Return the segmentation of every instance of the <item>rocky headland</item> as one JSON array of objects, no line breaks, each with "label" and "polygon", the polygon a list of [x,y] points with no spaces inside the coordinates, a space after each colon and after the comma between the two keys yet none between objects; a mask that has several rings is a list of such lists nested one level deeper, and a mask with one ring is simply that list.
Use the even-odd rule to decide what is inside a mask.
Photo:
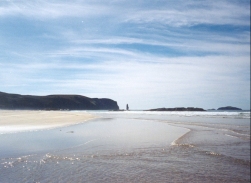
[{"label": "rocky headland", "polygon": [[225,106],[227,107],[221,107],[216,110],[243,110],[240,108],[229,106]]},{"label": "rocky headland", "polygon": [[106,98],[89,98],[85,96],[77,95],[54,95],[40,96],[26,95],[12,94],[1,92],[0,93],[0,109],[19,110],[119,110],[119,107],[116,101]]},{"label": "rocky headland", "polygon": [[160,108],[145,110],[148,111],[207,111],[202,108],[188,107],[187,108],[183,107],[176,107],[174,108]]}]

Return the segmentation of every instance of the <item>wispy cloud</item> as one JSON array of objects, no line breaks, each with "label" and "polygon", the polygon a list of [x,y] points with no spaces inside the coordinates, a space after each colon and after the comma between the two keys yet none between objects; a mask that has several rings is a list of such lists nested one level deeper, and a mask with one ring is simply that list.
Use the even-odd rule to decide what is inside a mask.
[{"label": "wispy cloud", "polygon": [[129,22],[146,23],[146,22],[163,23],[172,26],[190,26],[198,24],[220,24],[243,25],[249,25],[249,17],[250,3],[247,1],[238,2],[234,1],[218,1],[213,3],[210,1],[196,1],[192,0],[188,1],[181,1],[183,0],[169,2],[163,1],[156,2],[154,7],[151,1],[137,2],[119,1],[121,2],[113,1],[106,2],[104,1],[73,1],[69,2],[61,1],[24,1],[9,0],[1,3],[0,12],[0,16],[9,16],[18,15],[25,16],[29,18],[44,18],[46,19],[72,17],[81,17],[84,19],[90,16],[116,15],[118,17],[114,20]]},{"label": "wispy cloud", "polygon": [[86,16],[92,16],[103,15],[110,11],[108,6],[106,6],[97,4],[82,2],[74,1],[76,2],[48,1],[40,1],[42,0],[34,1],[14,1],[10,0],[1,7],[0,8],[0,16],[24,16],[31,19],[53,19],[69,17],[79,17],[86,18]]},{"label": "wispy cloud", "polygon": [[[244,74],[245,68],[250,66],[247,58],[213,57],[206,57],[202,59],[195,57],[187,57],[182,59],[174,58],[159,58],[158,64],[152,63],[127,62],[126,60],[118,62],[104,62],[98,65],[94,63],[86,64],[77,64],[67,63],[59,65],[53,64],[10,65],[9,68],[13,68],[15,75],[4,73],[9,78],[17,79],[16,75],[21,76],[22,80],[18,79],[19,84],[25,83],[28,85],[35,85],[41,94],[50,94],[52,90],[55,93],[72,93],[73,91],[93,97],[98,94],[101,97],[111,97],[120,101],[121,105],[129,101],[134,106],[144,107],[137,103],[144,103],[145,97],[152,101],[157,97],[162,97],[166,98],[165,100],[155,101],[155,107],[162,106],[171,98],[179,98],[179,96],[187,96],[186,106],[188,105],[189,97],[194,97],[194,95],[202,95],[206,98],[210,95],[216,96],[224,91],[224,96],[231,97],[236,93],[247,97],[248,93],[248,78],[244,79],[248,73]],[[5,84],[14,83],[2,80],[2,88]],[[50,87],[50,92],[42,89],[47,87]],[[136,97],[138,100],[131,100]],[[149,103],[148,107],[153,105]],[[70,72],[73,68],[74,72]],[[52,69],[52,72],[47,71]],[[58,74],[62,77],[57,77]],[[243,73],[243,75],[238,74]]]},{"label": "wispy cloud", "polygon": [[1,47],[0,56],[0,91],[29,94],[75,93],[95,97],[109,97],[118,101],[121,107],[128,103],[137,108],[168,107],[180,106],[217,107],[231,101],[235,105],[240,105],[246,108],[250,107],[250,11],[250,3],[246,1],[228,1],[222,0],[214,2],[208,0],[198,1],[193,0],[185,1],[168,1],[162,0],[154,2],[149,0],[143,1],[103,1],[99,0],[75,1],[10,1],[0,1],[0,43]]},{"label": "wispy cloud", "polygon": [[249,26],[249,16],[250,4],[246,3],[246,6],[241,6],[237,3],[232,1],[218,1],[213,3],[209,1],[176,1],[175,3],[171,2],[172,6],[164,6],[163,9],[155,8],[157,9],[141,10],[137,11],[128,15],[127,21],[130,21],[139,23],[143,23],[147,22],[154,23],[158,22],[166,24],[172,26],[191,26],[199,24],[213,24],[220,25],[224,24],[239,25],[244,25]]}]

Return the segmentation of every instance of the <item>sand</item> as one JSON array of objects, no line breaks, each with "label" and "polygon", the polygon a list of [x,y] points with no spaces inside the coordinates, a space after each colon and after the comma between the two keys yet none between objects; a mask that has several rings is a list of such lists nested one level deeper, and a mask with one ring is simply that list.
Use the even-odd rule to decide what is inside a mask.
[{"label": "sand", "polygon": [[96,117],[84,111],[40,111],[18,110],[0,110],[0,133],[5,133],[21,131],[45,129],[58,127],[71,125],[81,123],[94,118]]}]

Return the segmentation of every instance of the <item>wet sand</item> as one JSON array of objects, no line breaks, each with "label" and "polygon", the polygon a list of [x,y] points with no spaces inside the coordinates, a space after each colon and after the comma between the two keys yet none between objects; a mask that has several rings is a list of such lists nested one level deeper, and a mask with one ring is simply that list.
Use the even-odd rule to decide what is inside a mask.
[{"label": "wet sand", "polygon": [[91,119],[95,119],[95,116],[83,111],[42,111],[20,110],[0,110],[0,133],[6,133],[19,131],[34,130],[52,128],[71,125],[81,123]]}]

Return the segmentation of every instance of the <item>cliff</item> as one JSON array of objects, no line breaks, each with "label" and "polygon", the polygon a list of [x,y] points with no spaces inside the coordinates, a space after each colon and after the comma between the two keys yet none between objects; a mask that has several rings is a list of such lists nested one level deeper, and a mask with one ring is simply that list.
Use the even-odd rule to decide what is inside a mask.
[{"label": "cliff", "polygon": [[18,109],[25,110],[23,109],[32,110],[118,110],[119,108],[116,101],[109,99],[104,98],[100,99],[96,98],[89,98],[84,96],[78,95],[57,95],[39,96],[27,95],[11,94],[0,92],[0,109]]},{"label": "cliff", "polygon": [[146,110],[149,111],[205,111],[205,110],[201,108],[187,107],[189,108],[181,107],[178,107],[174,108],[161,108]]}]

